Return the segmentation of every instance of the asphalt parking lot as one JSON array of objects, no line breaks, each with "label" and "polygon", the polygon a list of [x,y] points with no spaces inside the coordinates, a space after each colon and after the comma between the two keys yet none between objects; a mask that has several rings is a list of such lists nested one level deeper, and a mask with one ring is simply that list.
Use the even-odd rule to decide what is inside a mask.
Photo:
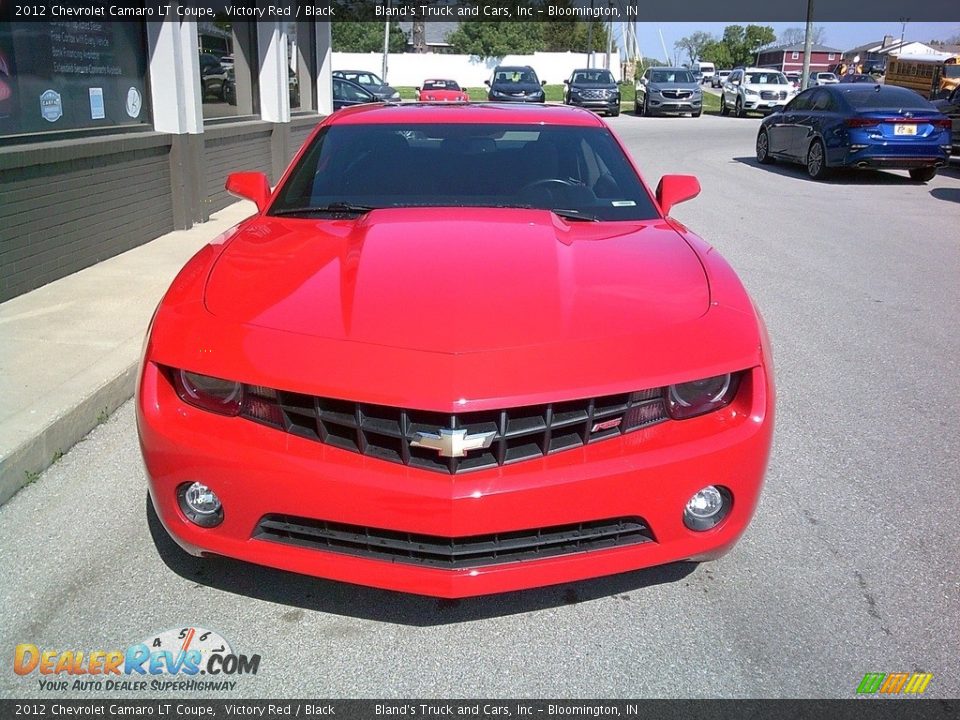
[{"label": "asphalt parking lot", "polygon": [[[671,566],[582,583],[465,601],[443,601],[352,587],[230,562],[187,562],[150,536],[144,513],[145,485],[130,402],[0,510],[0,642],[9,654],[18,642],[60,649],[120,649],[162,630],[193,625],[216,630],[239,652],[262,655],[259,674],[238,678],[231,697],[851,697],[865,672],[933,672],[927,697],[960,696],[958,620],[960,616],[960,492],[960,366],[958,269],[960,265],[960,166],[955,162],[926,185],[910,182],[905,172],[850,172],[826,183],[810,181],[801,166],[758,166],[752,153],[758,118],[638,118],[630,114],[610,120],[653,187],[664,172],[697,174],[703,189],[701,196],[676,208],[673,215],[717,246],[740,275],[763,312],[773,341],[779,395],[776,439],[764,493],[752,526],[732,553],[713,564]],[[0,674],[0,697],[43,697],[35,675],[23,679],[8,670]]]}]

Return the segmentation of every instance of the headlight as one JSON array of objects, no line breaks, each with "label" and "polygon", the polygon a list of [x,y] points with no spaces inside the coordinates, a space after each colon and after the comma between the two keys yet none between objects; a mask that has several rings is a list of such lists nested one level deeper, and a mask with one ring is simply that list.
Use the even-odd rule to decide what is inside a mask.
[{"label": "headlight", "polygon": [[389,100],[400,100],[401,97],[399,92],[398,91],[394,91],[390,96]]},{"label": "headlight", "polygon": [[739,382],[739,374],[732,374],[726,374],[669,386],[667,396],[669,413],[673,419],[686,419],[707,413],[724,407],[732,401],[736,393]]},{"label": "headlight", "polygon": [[746,96],[747,95],[756,96],[760,93],[756,91],[749,88],[744,88],[744,92]]},{"label": "headlight", "polygon": [[239,414],[243,398],[243,387],[240,383],[199,374],[183,370],[174,370],[173,375],[174,385],[178,394],[183,401],[202,409],[223,415],[234,416]]}]

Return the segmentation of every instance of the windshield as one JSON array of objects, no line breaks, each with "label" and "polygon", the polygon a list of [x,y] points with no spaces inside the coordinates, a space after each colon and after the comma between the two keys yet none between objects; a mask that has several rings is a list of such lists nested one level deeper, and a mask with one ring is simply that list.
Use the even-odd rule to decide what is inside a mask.
[{"label": "windshield", "polygon": [[916,111],[935,111],[934,106],[913,90],[898,87],[877,85],[872,87],[865,87],[861,85],[859,88],[851,88],[845,91],[844,98],[856,110],[865,110],[869,111],[882,110],[889,110],[897,112],[905,110]]},{"label": "windshield", "polygon": [[692,73],[686,70],[672,70],[668,71],[660,70],[651,72],[650,80],[654,83],[691,83],[695,82]]},{"label": "windshield", "polygon": [[445,90],[460,91],[460,86],[455,81],[449,80],[425,80],[422,87],[425,90]]},{"label": "windshield", "polygon": [[506,83],[523,84],[539,84],[536,76],[532,71],[523,69],[515,70],[501,70],[496,72],[494,82],[498,84]]},{"label": "windshield", "polygon": [[284,183],[269,211],[271,215],[323,216],[332,210],[407,207],[525,207],[562,211],[565,217],[605,220],[646,220],[660,217],[620,146],[605,127],[586,127],[491,124],[358,124],[329,126],[319,133]]},{"label": "windshield", "polygon": [[356,83],[363,85],[382,85],[382,82],[379,77],[372,73],[362,72],[339,72],[338,76]]},{"label": "windshield", "polygon": [[574,73],[573,80],[574,83],[596,83],[613,84],[614,80],[612,74],[607,70],[591,70],[587,71],[578,71]]},{"label": "windshield", "polygon": [[779,72],[767,72],[761,73],[759,72],[747,73],[747,84],[788,84],[785,76]]},{"label": "windshield", "polygon": [[954,64],[949,65],[945,65],[943,69],[943,73],[945,77],[950,78],[960,78],[960,65]]}]

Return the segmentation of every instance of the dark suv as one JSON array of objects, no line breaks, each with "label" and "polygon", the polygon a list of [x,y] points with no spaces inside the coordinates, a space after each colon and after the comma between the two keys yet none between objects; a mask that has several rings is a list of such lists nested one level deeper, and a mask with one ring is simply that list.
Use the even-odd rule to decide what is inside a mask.
[{"label": "dark suv", "polygon": [[534,70],[529,66],[497,66],[493,73],[492,79],[484,82],[489,87],[488,100],[503,102],[545,102],[545,95],[543,87],[546,83],[539,80]]},{"label": "dark suv", "polygon": [[618,116],[620,111],[620,92],[611,72],[605,69],[588,68],[574,70],[569,79],[563,81],[566,86],[563,103],[606,112],[610,116]]}]

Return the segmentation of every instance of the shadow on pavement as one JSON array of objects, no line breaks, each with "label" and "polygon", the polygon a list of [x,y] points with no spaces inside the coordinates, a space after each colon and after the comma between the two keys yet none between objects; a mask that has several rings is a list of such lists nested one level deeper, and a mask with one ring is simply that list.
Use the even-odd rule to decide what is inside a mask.
[{"label": "shadow on pavement", "polygon": [[678,563],[597,579],[537,589],[459,600],[433,598],[371,588],[321,579],[224,558],[196,558],[184,552],[169,536],[159,520],[148,496],[147,517],[150,533],[161,559],[172,571],[191,582],[227,592],[285,605],[332,614],[412,626],[432,626],[458,623],[547,609],[607,597],[629,600],[629,592],[660,584],[680,581],[695,570],[696,563]]},{"label": "shadow on pavement", "polygon": [[850,185],[897,185],[914,186],[920,184],[912,180],[908,176],[880,170],[845,168],[834,168],[830,176],[825,181],[816,181],[808,177],[804,166],[800,164],[778,161],[765,165],[760,164],[754,156],[732,157],[733,161],[758,169],[785,176],[808,180],[810,182],[822,182],[827,184]]},{"label": "shadow on pavement", "polygon": [[956,188],[936,188],[930,191],[931,196],[939,200],[950,201],[957,203],[960,203],[960,189]]}]

